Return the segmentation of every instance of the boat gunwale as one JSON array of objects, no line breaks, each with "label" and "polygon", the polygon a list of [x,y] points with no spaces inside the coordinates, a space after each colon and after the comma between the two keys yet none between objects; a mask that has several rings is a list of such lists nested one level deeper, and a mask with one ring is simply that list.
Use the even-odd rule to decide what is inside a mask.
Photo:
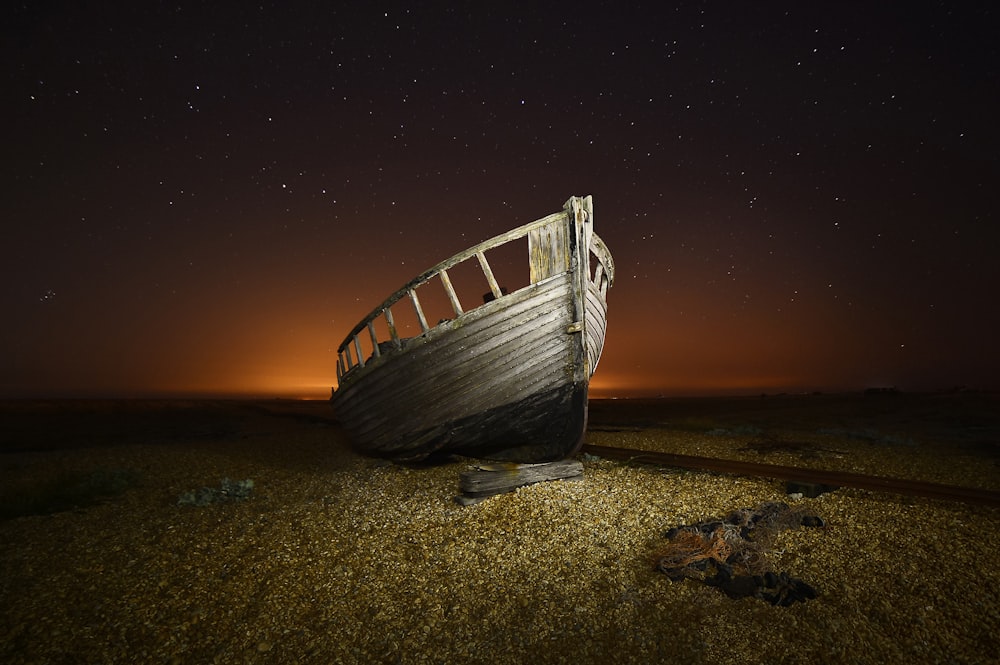
[{"label": "boat gunwale", "polygon": [[[394,292],[362,319],[345,337],[337,349],[338,363],[338,384],[355,369],[365,367],[369,361],[361,358],[359,348],[355,349],[358,356],[357,363],[351,363],[351,345],[357,347],[359,336],[381,316],[386,316],[391,307],[436,276],[461,263],[485,252],[527,236],[533,230],[572,219],[573,213],[569,203],[577,198],[573,197],[568,201],[564,209],[537,219],[486,240],[453,255],[419,274]],[[615,267],[609,250],[601,238],[592,229],[589,234],[588,251],[595,254],[600,265],[604,266],[604,272],[608,287],[613,286]],[[456,319],[490,303],[483,303],[465,312],[455,311]],[[398,344],[399,339],[390,325],[391,341]],[[439,327],[435,325],[423,330],[420,337]],[[340,359],[345,355],[349,356],[346,366],[342,366]],[[488,266],[483,266],[484,272],[488,272]],[[505,295],[499,295],[496,300],[502,299]]]},{"label": "boat gunwale", "polygon": [[556,222],[568,214],[565,210],[543,217],[484,241],[453,255],[419,274],[390,295],[357,324],[345,337],[338,349],[339,353],[352,343],[354,337],[366,329],[368,323],[376,319],[411,291],[430,280],[441,272],[472,258],[477,254],[497,247],[525,236],[536,228],[540,228]]},{"label": "boat gunwale", "polygon": [[[453,319],[446,320],[413,337],[399,338],[404,345],[398,350],[383,351],[380,356],[367,359],[364,365],[365,375],[389,361],[395,354],[403,351],[412,352],[422,345],[433,342],[439,336],[447,334],[459,328],[466,329],[489,317],[494,309],[508,309],[511,297],[520,299],[520,304],[527,309],[538,293],[543,293],[560,280],[565,281],[566,277],[571,271],[566,271],[525,286],[504,296],[504,303],[497,299],[465,311]],[[352,369],[360,369],[361,365],[355,365]],[[346,372],[341,379],[348,379]]]}]

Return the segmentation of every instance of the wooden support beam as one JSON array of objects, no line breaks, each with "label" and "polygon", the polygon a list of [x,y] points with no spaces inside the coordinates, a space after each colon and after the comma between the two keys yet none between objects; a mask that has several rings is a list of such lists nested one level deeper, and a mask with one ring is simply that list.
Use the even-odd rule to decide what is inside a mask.
[{"label": "wooden support beam", "polygon": [[446,291],[447,296],[454,312],[456,316],[463,314],[463,310],[446,269],[442,269],[439,274],[442,283]]},{"label": "wooden support beam", "polygon": [[354,344],[356,351],[359,364],[363,368],[365,365],[365,360],[364,360],[361,346],[360,341],[356,334],[353,339]]},{"label": "wooden support beam", "polygon": [[502,291],[483,252],[477,252],[476,256],[478,260],[495,299],[499,299],[502,295]]},{"label": "wooden support beam", "polygon": [[397,350],[401,348],[401,344],[397,329],[392,314],[391,309],[387,307],[384,311],[384,313],[390,333],[391,338],[393,345]]},{"label": "wooden support beam", "polygon": [[422,331],[426,332],[430,329],[415,289],[410,289],[408,293],[414,307]]},{"label": "wooden support beam", "polygon": [[377,358],[381,355],[379,347],[379,343],[377,337],[374,325],[374,321],[369,321],[367,326],[369,331],[370,336],[373,348],[373,357]]},{"label": "wooden support beam", "polygon": [[472,505],[492,496],[513,491],[519,487],[554,480],[572,480],[583,479],[583,464],[576,460],[566,459],[554,462],[535,464],[504,463],[479,465],[473,470],[460,474],[460,487],[462,494],[456,497],[456,501],[463,505]]}]

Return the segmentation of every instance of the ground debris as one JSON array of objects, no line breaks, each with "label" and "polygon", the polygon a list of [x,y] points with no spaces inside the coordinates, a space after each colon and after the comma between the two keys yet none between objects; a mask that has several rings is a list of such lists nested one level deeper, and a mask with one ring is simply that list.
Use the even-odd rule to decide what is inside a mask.
[{"label": "ground debris", "polygon": [[671,528],[665,535],[669,542],[654,553],[654,568],[674,580],[693,579],[718,588],[732,598],[755,597],[775,605],[785,606],[817,597],[812,586],[783,572],[775,573],[766,556],[779,532],[791,528],[824,526],[823,520],[800,509],[794,509],[781,502],[766,502],[757,507],[734,511],[721,520]]}]

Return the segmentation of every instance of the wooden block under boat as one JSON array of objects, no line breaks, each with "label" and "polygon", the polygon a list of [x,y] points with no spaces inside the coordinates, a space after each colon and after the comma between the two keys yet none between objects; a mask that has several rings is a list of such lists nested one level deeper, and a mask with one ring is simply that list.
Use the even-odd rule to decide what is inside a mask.
[{"label": "wooden block under boat", "polygon": [[501,463],[479,465],[474,469],[460,474],[460,487],[462,494],[455,499],[463,505],[470,505],[492,496],[512,491],[519,487],[547,481],[564,479],[573,480],[583,478],[583,464],[577,460],[565,459],[553,462],[534,464]]}]

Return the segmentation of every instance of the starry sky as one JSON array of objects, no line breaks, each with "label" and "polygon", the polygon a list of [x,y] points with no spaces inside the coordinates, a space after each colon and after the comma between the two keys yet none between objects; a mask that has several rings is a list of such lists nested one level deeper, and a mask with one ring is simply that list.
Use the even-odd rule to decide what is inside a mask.
[{"label": "starry sky", "polygon": [[659,2],[491,3],[179,2],[19,3],[2,10],[4,80],[0,318],[0,397],[204,395],[326,397],[335,383],[336,347],[357,321],[414,274],[475,243],[559,209],[570,195],[594,195],[596,231],[610,247],[617,265],[605,351],[592,386],[593,396],[734,394],[895,386],[905,390],[1000,387],[999,262],[1000,61],[997,11],[990,2],[825,3]]}]

